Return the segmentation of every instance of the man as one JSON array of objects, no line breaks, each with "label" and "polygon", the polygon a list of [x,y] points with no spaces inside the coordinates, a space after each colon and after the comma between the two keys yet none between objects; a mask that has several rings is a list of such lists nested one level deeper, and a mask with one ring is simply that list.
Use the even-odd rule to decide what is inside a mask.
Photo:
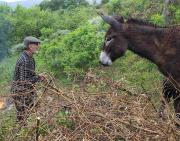
[{"label": "man", "polygon": [[29,111],[34,105],[35,104],[36,92],[34,88],[34,85],[36,82],[45,81],[45,76],[41,74],[39,75],[38,76],[35,72],[35,61],[33,57],[33,55],[37,53],[39,48],[40,48],[40,40],[34,37],[30,36],[24,39],[24,50],[23,52],[18,59],[16,64],[15,69],[12,86],[11,90],[13,94],[13,96],[12,96],[14,100],[16,109],[17,111],[17,122],[19,122],[21,124],[26,125],[26,120],[28,116]]}]

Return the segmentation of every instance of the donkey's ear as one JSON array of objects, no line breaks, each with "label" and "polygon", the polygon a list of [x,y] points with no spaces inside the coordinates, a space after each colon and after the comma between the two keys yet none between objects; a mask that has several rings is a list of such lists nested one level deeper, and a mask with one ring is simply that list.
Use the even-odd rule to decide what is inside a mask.
[{"label": "donkey's ear", "polygon": [[113,17],[106,15],[105,16],[102,12],[98,12],[98,16],[99,14],[104,21],[105,22],[110,25],[113,26],[111,27],[119,31],[120,30],[122,30],[122,26],[120,22],[118,21]]}]

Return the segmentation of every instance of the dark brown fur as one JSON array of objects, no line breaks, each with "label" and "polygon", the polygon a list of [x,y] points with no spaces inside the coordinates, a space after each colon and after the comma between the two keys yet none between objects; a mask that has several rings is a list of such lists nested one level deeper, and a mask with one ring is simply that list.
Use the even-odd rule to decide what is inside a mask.
[{"label": "dark brown fur", "polygon": [[171,80],[175,86],[179,89],[180,81],[180,26],[176,25],[168,27],[161,27],[139,20],[134,19],[130,19],[125,22],[124,21],[122,17],[115,17],[115,19],[119,21],[122,26],[123,30],[119,31],[114,31],[116,30],[111,27],[110,27],[105,36],[106,40],[109,38],[113,38],[115,40],[108,46],[104,46],[104,51],[105,51],[109,54],[112,61],[113,61],[122,56],[126,51],[128,49],[142,57],[147,59],[157,65],[161,73]]}]

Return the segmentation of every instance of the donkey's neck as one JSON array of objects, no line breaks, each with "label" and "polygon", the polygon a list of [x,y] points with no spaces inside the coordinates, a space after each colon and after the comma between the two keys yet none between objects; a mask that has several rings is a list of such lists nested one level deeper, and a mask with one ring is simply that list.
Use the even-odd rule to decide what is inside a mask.
[{"label": "donkey's neck", "polygon": [[163,63],[163,57],[161,54],[162,49],[163,47],[161,44],[164,35],[162,34],[164,33],[162,28],[158,28],[139,25],[129,25],[125,30],[124,34],[128,41],[129,45],[128,44],[128,49],[142,57],[145,58],[158,65],[159,64]]}]

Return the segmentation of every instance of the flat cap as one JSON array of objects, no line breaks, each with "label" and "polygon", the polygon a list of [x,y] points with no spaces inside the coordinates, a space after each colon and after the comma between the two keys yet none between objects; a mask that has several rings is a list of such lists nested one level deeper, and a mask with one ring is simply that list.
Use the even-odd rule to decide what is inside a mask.
[{"label": "flat cap", "polygon": [[24,48],[26,49],[27,48],[29,44],[34,43],[41,43],[41,41],[35,37],[31,36],[27,36],[29,37],[25,37],[24,42]]}]

